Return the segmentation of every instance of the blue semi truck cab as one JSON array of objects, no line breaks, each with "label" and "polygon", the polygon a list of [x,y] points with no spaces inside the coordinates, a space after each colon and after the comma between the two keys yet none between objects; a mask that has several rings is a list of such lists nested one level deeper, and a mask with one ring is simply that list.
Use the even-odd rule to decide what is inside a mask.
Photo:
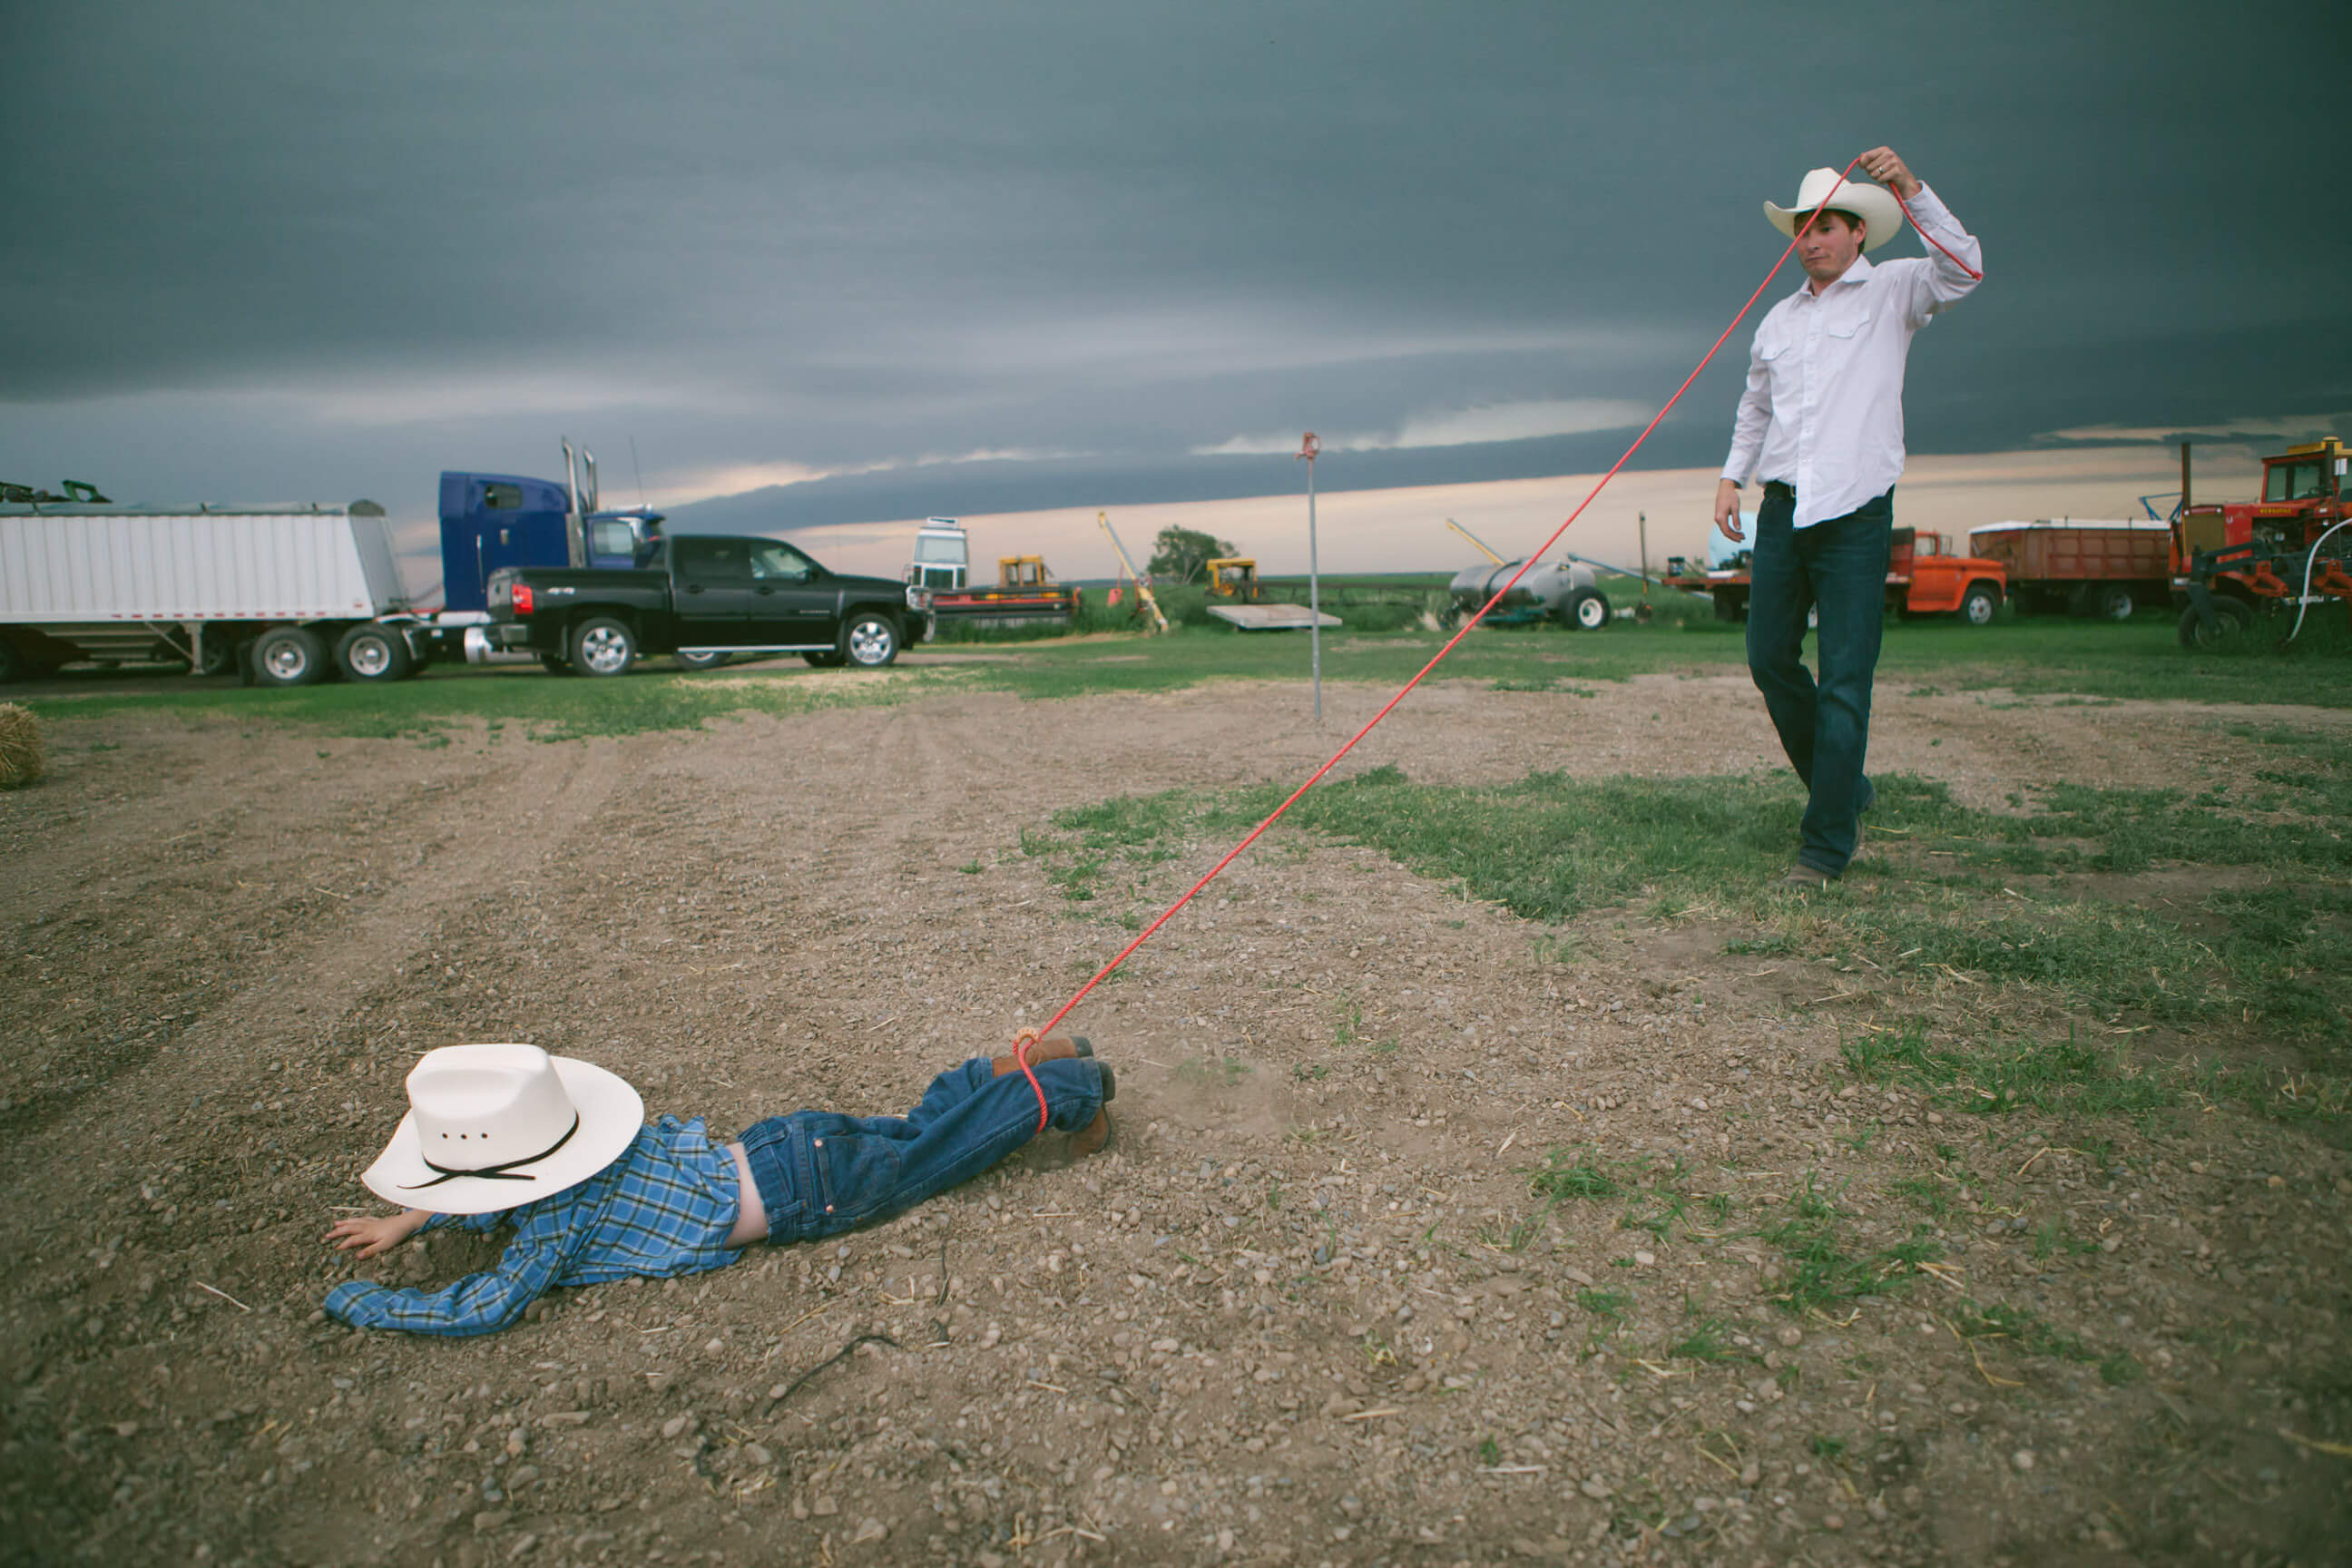
[{"label": "blue semi truck cab", "polygon": [[646,507],[600,510],[594,458],[563,442],[564,479],[446,470],[439,477],[439,524],[443,580],[443,608],[412,626],[408,639],[416,663],[443,658],[480,664],[530,657],[504,649],[493,639],[487,587],[493,574],[509,568],[641,569],[657,561],[663,546],[663,514]]},{"label": "blue semi truck cab", "polygon": [[444,575],[444,610],[457,613],[488,611],[486,587],[491,574],[504,567],[582,567],[593,569],[635,569],[643,565],[661,541],[662,514],[645,508],[595,511],[593,491],[583,500],[593,510],[576,514],[565,485],[545,479],[510,475],[445,471],[440,476],[440,544]]}]

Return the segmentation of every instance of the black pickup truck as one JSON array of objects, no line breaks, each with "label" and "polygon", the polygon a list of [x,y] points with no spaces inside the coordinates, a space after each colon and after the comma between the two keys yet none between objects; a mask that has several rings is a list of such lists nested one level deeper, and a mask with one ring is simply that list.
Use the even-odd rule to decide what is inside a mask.
[{"label": "black pickup truck", "polygon": [[726,655],[800,652],[812,666],[879,668],[892,664],[903,645],[927,640],[934,629],[929,590],[887,579],[832,573],[791,544],[761,537],[672,535],[645,569],[507,568],[492,573],[487,584],[493,645],[533,651],[551,670],[604,677],[621,675],[642,655],[675,653],[688,665],[721,662]]}]

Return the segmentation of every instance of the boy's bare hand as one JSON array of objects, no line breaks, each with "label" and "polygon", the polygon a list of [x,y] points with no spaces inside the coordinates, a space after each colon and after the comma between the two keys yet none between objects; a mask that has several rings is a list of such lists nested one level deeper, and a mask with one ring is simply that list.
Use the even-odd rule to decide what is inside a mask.
[{"label": "boy's bare hand", "polygon": [[373,1258],[392,1248],[413,1235],[429,1216],[421,1211],[410,1210],[395,1215],[347,1217],[337,1222],[321,1239],[362,1259]]}]

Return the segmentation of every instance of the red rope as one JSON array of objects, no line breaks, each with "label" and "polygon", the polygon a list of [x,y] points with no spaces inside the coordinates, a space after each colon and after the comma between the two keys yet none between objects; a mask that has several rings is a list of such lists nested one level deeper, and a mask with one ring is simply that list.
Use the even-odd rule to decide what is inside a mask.
[{"label": "red rope", "polygon": [[1039,1110],[1039,1121],[1035,1134],[1043,1134],[1048,1123],[1048,1110],[1045,1094],[1027,1058],[1028,1047],[1039,1040],[1042,1032],[1035,1029],[1025,1028],[1016,1033],[1013,1052],[1015,1062],[1036,1095]]},{"label": "red rope", "polygon": [[1899,206],[1921,237],[1949,259],[1973,280],[1981,281],[1983,275],[1957,256],[1921,226],[1899,191],[1889,184],[1886,188],[1894,196]]},{"label": "red rope", "polygon": [[[1080,988],[1040,1030],[1021,1032],[1031,1038],[1050,1033],[1071,1011],[1247,848],[1389,715],[1493,608],[1572,525],[1635,453],[1713,358],[1760,297],[1823,209],[1817,206],[1797,230],[1771,269],[1661,409],[1570,514],[1510,578],[1367,723],[1276,807],[1263,821]],[[1832,196],[1860,160],[1859,154],[1840,174]],[[1040,1089],[1041,1131],[1044,1125],[1044,1096]]]}]

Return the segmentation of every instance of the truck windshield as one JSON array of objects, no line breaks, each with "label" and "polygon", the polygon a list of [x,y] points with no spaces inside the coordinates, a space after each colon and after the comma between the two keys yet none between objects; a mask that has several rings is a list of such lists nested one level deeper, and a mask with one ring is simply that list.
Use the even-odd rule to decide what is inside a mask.
[{"label": "truck windshield", "polygon": [[2323,497],[2326,494],[2326,463],[2315,460],[2272,464],[2266,471],[2263,500],[2267,502],[2289,501]]}]

